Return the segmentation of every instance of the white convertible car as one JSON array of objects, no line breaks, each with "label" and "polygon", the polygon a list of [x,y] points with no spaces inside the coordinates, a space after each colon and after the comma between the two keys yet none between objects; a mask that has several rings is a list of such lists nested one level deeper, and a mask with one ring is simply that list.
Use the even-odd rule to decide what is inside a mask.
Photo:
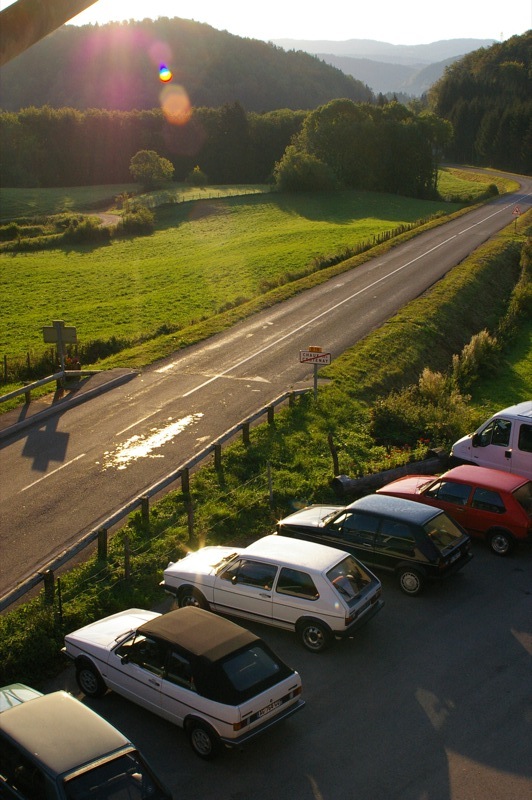
[{"label": "white convertible car", "polygon": [[100,696],[109,688],[147,709],[184,728],[195,753],[205,759],[212,758],[223,744],[229,747],[240,746],[303,707],[301,679],[298,673],[286,665],[260,638],[236,624],[199,608],[189,607],[163,614],[139,609],[132,609],[118,613],[88,625],[66,636],[64,652],[74,660],[78,685],[89,696]]}]

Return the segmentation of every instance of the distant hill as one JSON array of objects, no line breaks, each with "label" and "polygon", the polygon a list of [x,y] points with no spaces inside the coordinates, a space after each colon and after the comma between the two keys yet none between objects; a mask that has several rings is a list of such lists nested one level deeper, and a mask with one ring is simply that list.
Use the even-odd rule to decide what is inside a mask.
[{"label": "distant hill", "polygon": [[444,74],[445,68],[470,52],[493,45],[494,40],[466,39],[447,40],[418,45],[397,45],[371,40],[350,39],[342,42],[281,39],[273,43],[288,50],[303,51],[314,55],[367,85],[375,93],[389,94],[394,93],[420,97]]},{"label": "distant hill", "polygon": [[208,25],[178,18],[159,18],[102,25],[64,26],[34,45],[0,69],[0,107],[6,111],[15,111],[32,106],[69,107],[81,110],[92,108],[111,110],[150,110],[160,106],[159,66],[164,62],[174,74],[173,82],[184,86],[193,106],[214,108],[237,102],[247,111],[261,112],[285,108],[295,110],[313,109],[334,99],[343,97],[362,102],[371,101],[374,95],[363,83],[308,53],[287,51],[270,43],[240,37],[217,30]]}]

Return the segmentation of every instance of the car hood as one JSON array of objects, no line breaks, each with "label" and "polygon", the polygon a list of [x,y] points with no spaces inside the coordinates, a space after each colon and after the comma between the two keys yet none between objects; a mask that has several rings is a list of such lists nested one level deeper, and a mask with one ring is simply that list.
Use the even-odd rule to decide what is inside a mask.
[{"label": "car hood", "polygon": [[309,527],[320,527],[323,519],[334,512],[340,511],[343,507],[341,506],[333,506],[313,505],[296,512],[281,520],[278,524],[280,527],[285,526],[297,526],[301,525]]},{"label": "car hood", "polygon": [[145,622],[160,615],[156,612],[139,609],[130,609],[107,617],[83,627],[69,634],[64,638],[67,649],[69,645],[89,647],[97,649],[108,650],[115,646],[117,641],[134,631]]},{"label": "car hood", "polygon": [[389,483],[377,490],[377,493],[387,494],[388,492],[393,493],[401,493],[401,495],[414,495],[418,494],[421,488],[438,477],[434,475],[411,475],[406,477],[398,479],[390,483]]},{"label": "car hood", "polygon": [[165,578],[169,576],[213,576],[221,562],[229,557],[233,554],[237,554],[241,552],[242,548],[218,546],[208,546],[194,552],[191,552],[182,559],[174,563],[170,563],[164,572]]}]

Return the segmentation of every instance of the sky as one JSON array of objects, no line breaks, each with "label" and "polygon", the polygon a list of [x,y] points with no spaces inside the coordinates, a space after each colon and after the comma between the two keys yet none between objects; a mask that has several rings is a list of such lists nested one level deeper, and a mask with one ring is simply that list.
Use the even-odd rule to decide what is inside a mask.
[{"label": "sky", "polygon": [[[508,4],[502,0],[448,0],[436,5],[429,0],[381,0],[377,3],[370,0],[330,0],[318,3],[313,0],[270,0],[257,11],[258,4],[245,0],[141,0],[99,0],[72,20],[70,24],[103,24],[110,21],[165,17],[178,17],[206,23],[219,30],[226,30],[235,35],[267,41],[281,39],[345,41],[349,39],[372,39],[393,44],[425,44],[440,40],[466,38],[504,40],[532,29],[532,0],[511,0]],[[11,4],[12,0],[0,0],[0,10]]]}]

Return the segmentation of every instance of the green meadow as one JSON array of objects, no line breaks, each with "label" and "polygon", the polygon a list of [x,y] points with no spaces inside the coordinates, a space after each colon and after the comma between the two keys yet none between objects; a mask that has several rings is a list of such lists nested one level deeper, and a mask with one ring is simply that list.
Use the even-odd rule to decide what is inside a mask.
[{"label": "green meadow", "polygon": [[[224,194],[224,188],[210,190],[192,190],[188,200],[168,200],[168,191],[142,197],[147,205],[155,205],[156,231],[150,236],[111,240],[110,244],[73,246],[27,253],[1,253],[0,289],[4,304],[0,322],[0,354],[8,359],[36,358],[45,350],[41,328],[58,318],[77,328],[80,343],[117,338],[136,351],[115,356],[113,362],[141,366],[166,353],[168,348],[189,342],[190,337],[166,341],[163,350],[152,344],[164,335],[206,323],[205,335],[212,320],[227,310],[239,308],[320,269],[332,259],[351,254],[362,246],[369,246],[389,235],[461,209],[461,202],[427,201],[392,195],[351,191],[289,195],[259,192],[259,187],[230,189],[240,194]],[[114,196],[124,187],[92,187],[88,190],[1,190],[2,210],[15,207],[14,192],[20,207],[28,206],[22,195],[27,192],[37,214],[65,207],[60,198],[62,191],[74,212]],[[480,183],[461,174],[444,171],[440,183],[444,195],[470,197],[486,190],[487,177]],[[37,201],[41,192],[42,209]]]}]

